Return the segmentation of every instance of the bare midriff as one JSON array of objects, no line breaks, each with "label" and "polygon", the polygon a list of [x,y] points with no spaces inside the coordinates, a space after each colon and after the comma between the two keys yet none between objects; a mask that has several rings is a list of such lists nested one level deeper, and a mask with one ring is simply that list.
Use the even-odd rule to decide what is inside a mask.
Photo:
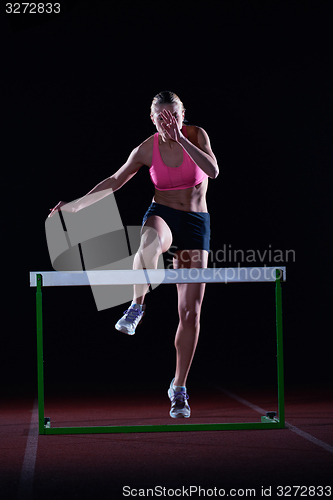
[{"label": "bare midriff", "polygon": [[183,189],[162,191],[155,189],[155,195],[153,199],[156,203],[167,206],[171,208],[188,212],[207,212],[206,194],[208,185],[208,179],[205,179],[204,181],[194,187]]}]

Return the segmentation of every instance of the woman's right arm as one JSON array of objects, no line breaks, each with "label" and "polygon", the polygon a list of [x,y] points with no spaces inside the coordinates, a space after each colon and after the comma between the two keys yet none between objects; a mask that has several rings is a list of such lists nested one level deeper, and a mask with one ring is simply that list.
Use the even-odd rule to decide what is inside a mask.
[{"label": "woman's right arm", "polygon": [[83,197],[70,203],[60,202],[54,207],[48,217],[50,217],[61,208],[66,211],[74,213],[100,200],[119,189],[134,176],[143,165],[147,163],[147,146],[143,143],[132,151],[124,165],[110,177],[102,181]]}]

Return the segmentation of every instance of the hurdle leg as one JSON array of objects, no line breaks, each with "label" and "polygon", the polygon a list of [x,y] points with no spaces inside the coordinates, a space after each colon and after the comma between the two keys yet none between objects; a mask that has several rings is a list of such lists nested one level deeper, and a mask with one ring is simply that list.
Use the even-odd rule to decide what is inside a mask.
[{"label": "hurdle leg", "polygon": [[279,428],[285,428],[285,413],[284,390],[284,373],[283,350],[282,316],[282,303],[281,280],[282,270],[277,269],[276,272],[275,297],[276,303],[276,326],[277,348],[277,374],[278,390]]},{"label": "hurdle leg", "polygon": [[38,274],[37,276],[36,305],[37,335],[37,369],[38,391],[38,412],[39,430],[39,434],[44,434],[45,429],[44,420],[44,376],[43,343],[43,332],[42,309],[42,275]]}]

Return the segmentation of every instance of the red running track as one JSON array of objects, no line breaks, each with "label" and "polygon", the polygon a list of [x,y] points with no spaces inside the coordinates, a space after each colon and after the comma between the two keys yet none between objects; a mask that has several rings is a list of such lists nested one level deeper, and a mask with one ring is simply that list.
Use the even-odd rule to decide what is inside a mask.
[{"label": "red running track", "polygon": [[[286,417],[288,428],[281,430],[221,431],[138,434],[105,434],[61,436],[38,436],[36,402],[33,398],[7,398],[3,405],[0,424],[1,442],[0,471],[1,500],[20,499],[48,500],[68,498],[81,499],[92,498],[96,499],[146,497],[164,498],[182,495],[189,498],[232,496],[239,499],[248,496],[264,497],[262,489],[273,498],[278,498],[277,493],[283,493],[285,498],[307,493],[307,497],[329,498],[329,489],[320,490],[321,486],[332,486],[333,458],[333,405],[331,392],[327,389],[309,389],[291,388],[286,390]],[[105,393],[93,396],[46,396],[45,415],[50,416],[52,426],[82,425],[145,424],[170,424],[179,422],[170,419],[166,389],[142,395],[117,394],[111,397]],[[185,423],[212,422],[260,421],[260,414],[251,404],[266,410],[276,410],[276,391],[265,388],[233,392],[229,395],[217,390],[210,394],[193,389],[189,395],[193,416]],[[303,486],[303,490],[289,489],[294,486]]]}]

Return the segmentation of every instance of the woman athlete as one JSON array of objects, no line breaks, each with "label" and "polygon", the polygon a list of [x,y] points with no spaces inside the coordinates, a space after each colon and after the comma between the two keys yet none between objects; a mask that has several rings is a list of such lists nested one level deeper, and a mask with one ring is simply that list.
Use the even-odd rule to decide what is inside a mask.
[{"label": "woman athlete", "polygon": [[[143,219],[140,247],[134,258],[133,269],[156,268],[160,254],[168,251],[172,244],[177,248],[173,256],[173,268],[207,268],[210,236],[210,220],[206,202],[206,195],[209,178],[215,179],[219,172],[217,161],[212,151],[207,133],[200,127],[183,125],[185,110],[183,104],[177,95],[167,90],[156,95],[151,106],[151,118],[158,131],[133,150],[125,164],[115,173],[92,189],[85,197],[69,204],[61,202],[51,211],[50,216],[62,207],[67,211],[76,212],[118,190],[136,174],[141,167],[149,165],[150,177],[155,186],[154,198]],[[175,337],[176,359],[176,372],[168,391],[171,402],[170,416],[174,418],[191,416],[186,387],[187,378],[198,340],[200,325],[200,315],[205,287],[205,283],[191,283],[189,284],[177,284],[179,322]],[[141,322],[145,308],[144,301],[149,285],[135,285],[132,304],[115,326],[118,331],[133,335],[137,326]]]}]

